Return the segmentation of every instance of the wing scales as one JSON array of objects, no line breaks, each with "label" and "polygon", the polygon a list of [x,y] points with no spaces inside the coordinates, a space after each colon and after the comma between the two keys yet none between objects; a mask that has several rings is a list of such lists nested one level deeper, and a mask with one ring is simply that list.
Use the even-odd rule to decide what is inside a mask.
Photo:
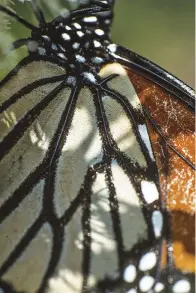
[{"label": "wing scales", "polygon": [[[36,292],[39,288],[42,282],[42,278],[43,278],[49,262],[49,256],[51,252],[52,248],[52,233],[51,228],[48,224],[44,224],[40,229],[27,248],[23,252],[6,274],[3,276],[3,280],[10,282],[14,285],[15,290],[19,291],[32,293]],[[37,251],[41,251],[41,262],[37,255]]]},{"label": "wing scales", "polygon": [[[35,105],[39,104],[42,100],[47,94],[48,93],[54,90],[59,84],[60,83],[49,84],[48,82],[47,85],[40,86],[36,89],[32,90],[29,94],[22,96],[12,105],[9,105],[9,110],[5,111],[0,114],[1,128],[1,140],[3,140],[5,136],[7,136],[9,132],[11,132],[13,129],[15,125],[20,119],[24,119],[24,114],[25,116],[26,112],[31,111],[35,106]],[[4,94],[3,92],[2,95]]]},{"label": "wing scales", "polygon": [[141,210],[138,196],[129,178],[122,168],[113,160],[111,171],[112,170],[113,181],[116,191],[116,196],[118,201],[122,233],[123,235],[124,249],[127,250],[131,249],[139,240],[143,238],[146,239],[147,237],[146,223],[143,214]]},{"label": "wing scales", "polygon": [[194,170],[195,166],[194,159],[194,139],[195,135],[194,124],[194,112],[190,106],[189,99],[191,98],[185,93],[182,98],[182,91],[179,95],[173,95],[165,89],[153,83],[149,80],[128,70],[128,74],[137,92],[146,116],[146,121],[149,133],[153,146],[153,150],[157,164],[161,183],[160,188],[161,186],[165,206],[170,216],[169,228],[167,232],[170,236],[169,242],[170,250],[169,254],[171,270],[174,265],[185,274],[189,275],[191,281],[191,273],[194,272],[193,263],[195,262],[194,249],[195,244],[194,233],[194,219],[195,215],[194,210]]},{"label": "wing scales", "polygon": [[[17,92],[18,92],[26,85],[28,85],[36,81],[46,78],[50,78],[54,76],[57,76],[65,74],[65,71],[61,67],[54,63],[48,62],[44,60],[39,60],[33,61],[31,58],[27,57],[22,60],[0,83],[1,95],[0,94],[1,99],[1,103],[2,103],[7,100],[13,95]],[[47,63],[47,70],[45,70],[45,67]]]},{"label": "wing scales", "polygon": [[[101,173],[102,174],[98,174],[92,188],[91,205],[91,236],[92,240],[91,247],[91,257],[90,255],[91,263],[90,270],[91,282],[89,282],[89,286],[91,287],[96,285],[97,280],[102,279],[106,276],[110,276],[113,274],[118,272],[118,257],[116,243],[115,239],[114,228],[112,224],[110,209],[109,190],[105,174]],[[94,281],[92,284],[92,280]]]},{"label": "wing scales", "polygon": [[[33,189],[26,197],[23,201],[21,206],[20,204],[5,220],[2,227],[0,225],[1,242],[0,240],[1,260],[2,264],[9,256],[11,252],[17,245],[25,233],[31,226],[38,217],[42,209],[42,205],[43,197],[42,199],[43,185],[43,180],[33,188]],[[10,237],[7,235],[11,235]]]},{"label": "wing scales", "polygon": [[[29,122],[29,127],[27,127],[26,131],[21,130],[21,137],[18,141],[10,151],[7,155],[3,157],[2,161],[0,162],[2,173],[1,171],[3,181],[1,187],[1,192],[5,191],[5,199],[16,190],[25,179],[30,174],[39,166],[46,156],[47,152],[50,142],[54,135],[57,126],[60,119],[70,93],[69,89],[61,92],[47,108],[39,115],[35,121],[31,121],[31,116]],[[10,133],[15,137],[17,132],[16,129],[12,129]],[[8,165],[10,170],[7,174]],[[24,122],[21,126],[24,127]],[[6,148],[9,149],[9,144]]]},{"label": "wing scales", "polygon": [[[67,87],[65,82],[49,103],[40,108],[40,114],[36,114],[25,127],[25,116],[19,120],[17,127],[22,119],[22,135],[18,137],[2,160],[4,168],[9,165],[13,158],[21,157],[24,163],[13,164],[13,168],[21,169],[20,173],[13,169],[13,173],[18,175],[9,188],[6,187],[11,178],[5,174],[5,187],[6,195],[1,210],[1,226],[3,227],[3,220],[12,210],[16,211],[19,204],[19,209],[23,210],[26,197],[31,191],[33,187],[38,188],[40,180],[44,178],[44,186],[40,193],[43,197],[41,211],[35,221],[30,223],[25,233],[20,230],[17,242],[10,250],[11,258],[7,257],[4,266],[8,272],[12,270],[14,261],[19,264],[23,254],[27,256],[28,247],[33,247],[33,238],[37,239],[45,222],[49,222],[51,229],[51,253],[48,252],[48,265],[42,269],[42,280],[38,292],[43,292],[47,286],[47,292],[54,292],[63,288],[76,292],[83,290],[90,290],[99,280],[112,275],[120,281],[123,277],[122,272],[124,268],[124,255],[127,250],[131,251],[138,242],[144,243],[153,232],[150,214],[146,209],[141,187],[141,180],[152,180],[148,165],[149,161],[154,164],[149,155],[143,156],[143,148],[137,127],[137,123],[129,118],[128,111],[132,111],[140,122],[142,113],[136,100],[134,90],[128,97],[118,94],[118,87],[112,88],[114,84],[110,83],[110,88],[106,85],[90,87],[82,87],[82,81],[78,80],[71,88]],[[78,285],[74,288],[69,281],[77,274]],[[39,140],[45,132],[47,143]],[[15,127],[10,130],[13,136],[17,132]],[[47,99],[47,95],[37,104],[39,108],[43,100]],[[60,86],[53,84],[54,90]],[[115,85],[120,81],[115,78]],[[129,105],[130,101],[134,104]]]},{"label": "wing scales", "polygon": [[61,155],[59,159],[55,186],[55,195],[54,199],[57,210],[58,217],[62,215],[71,202],[76,196],[80,189],[89,166],[101,161],[102,157],[102,144],[98,132],[92,94],[87,88],[83,88],[80,92],[78,98],[72,121],[70,127],[68,136],[63,146]]},{"label": "wing scales", "polygon": [[[129,158],[133,161],[137,162],[140,166],[145,167],[146,167],[146,162],[142,152],[139,144],[136,139],[134,131],[129,119],[126,115],[123,108],[120,104],[110,97],[105,96],[103,104],[106,114],[107,119],[109,123],[109,127],[111,132],[111,134],[119,149],[121,151]],[[118,81],[115,78],[116,82]]]}]

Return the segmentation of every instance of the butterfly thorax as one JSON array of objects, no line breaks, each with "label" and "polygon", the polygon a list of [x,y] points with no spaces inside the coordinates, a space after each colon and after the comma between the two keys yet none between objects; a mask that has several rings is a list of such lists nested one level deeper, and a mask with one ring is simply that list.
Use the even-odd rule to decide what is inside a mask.
[{"label": "butterfly thorax", "polygon": [[109,55],[111,43],[109,35],[109,27],[111,20],[111,15],[107,13],[101,13],[97,16],[93,15],[85,16],[73,21],[61,21],[57,20],[44,24],[40,27],[32,32],[32,37],[28,44],[28,49],[30,54],[35,54],[48,56],[57,58],[64,62],[66,66],[72,69],[76,69],[82,71],[88,71],[97,74],[104,63],[109,61],[111,58]]}]

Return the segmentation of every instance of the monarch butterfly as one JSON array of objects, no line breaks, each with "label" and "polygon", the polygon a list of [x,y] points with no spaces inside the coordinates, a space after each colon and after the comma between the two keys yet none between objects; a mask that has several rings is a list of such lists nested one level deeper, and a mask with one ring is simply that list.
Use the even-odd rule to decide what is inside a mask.
[{"label": "monarch butterfly", "polygon": [[175,293],[194,292],[193,225],[194,207],[193,203],[194,137],[194,93],[189,87],[162,69],[140,56],[110,41],[109,35],[115,1],[84,0],[77,9],[70,12],[61,14],[50,22],[46,22],[42,11],[32,0],[30,3],[39,23],[37,28],[8,8],[0,5],[0,11],[16,19],[31,30],[31,37],[14,41],[13,49],[26,45],[29,53],[0,83],[0,112],[1,130],[0,153],[1,186],[0,207],[0,287],[2,292],[58,292],[76,293],[81,292],[170,292]]}]

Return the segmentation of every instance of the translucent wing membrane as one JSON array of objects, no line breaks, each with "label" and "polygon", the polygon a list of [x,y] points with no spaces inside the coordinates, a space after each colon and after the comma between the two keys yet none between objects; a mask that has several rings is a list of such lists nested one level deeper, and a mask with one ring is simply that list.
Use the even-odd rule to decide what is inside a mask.
[{"label": "translucent wing membrane", "polygon": [[[158,176],[154,176],[156,169],[154,159],[141,139],[136,123],[144,124],[144,117],[134,90],[127,77],[123,78],[130,89],[123,95],[118,93],[111,87],[122,78],[117,76],[108,81],[106,77],[99,77],[99,82],[90,86],[83,80],[75,78],[71,85],[65,71],[54,63],[47,62],[47,71],[42,72],[44,59],[35,62],[28,58],[18,66],[2,84],[1,95],[5,100],[7,94],[10,98],[2,103],[1,120],[3,138],[0,145],[2,178],[1,193],[1,215],[2,239],[1,243],[3,252],[0,272],[3,280],[13,283],[16,289],[31,292],[42,292],[46,286],[56,291],[61,282],[65,291],[80,292],[82,287],[88,290],[100,280],[114,273],[118,280],[122,279],[125,251],[130,250],[138,241],[145,242],[145,249],[149,249],[157,237],[154,232],[152,221],[153,208],[148,207],[149,202],[159,201],[158,188]],[[44,242],[48,248],[40,262],[36,259],[37,266],[42,269],[33,273],[35,256],[25,267],[23,259],[35,254],[37,245],[44,248]],[[22,277],[25,271],[33,278],[25,283]],[[145,184],[152,188],[153,194],[148,193],[148,189],[142,193],[142,189]],[[132,120],[130,114],[134,115],[135,104],[140,115]],[[34,82],[34,75],[29,76],[30,69],[39,72]],[[7,234],[14,236],[10,244]],[[20,271],[20,277],[15,280],[15,276]],[[20,79],[24,80],[21,87]],[[105,74],[105,70],[99,74]]]},{"label": "translucent wing membrane", "polygon": [[[108,35],[112,18],[113,1],[94,1],[82,4],[67,17],[59,16],[48,24],[40,8],[33,2],[32,7],[40,26],[36,28],[32,27],[32,36],[27,39],[15,41],[14,48],[24,44],[28,46],[29,54],[0,82],[0,169],[1,175],[0,198],[0,288],[3,292],[28,293],[59,293],[63,292],[76,293],[107,293],[164,292],[181,293],[194,292],[193,275],[194,271],[193,192],[194,153],[193,134],[193,96],[189,88],[151,63],[145,65],[146,60],[111,43]],[[0,6],[0,11],[8,11]]]},{"label": "translucent wing membrane", "polygon": [[[171,272],[174,265],[178,270],[190,273],[190,278],[193,278],[195,259],[194,249],[195,245],[194,228],[195,217],[194,202],[194,174],[195,167],[194,154],[195,150],[194,105],[194,91],[177,79],[153,64],[149,63],[147,68],[143,65],[148,62],[143,58],[133,53],[129,53],[120,46],[116,51],[118,61],[123,57],[123,64],[126,66],[129,77],[135,88],[141,103],[146,119],[147,126],[150,136],[157,165],[161,183],[162,194],[170,227],[166,232],[169,242],[169,247],[168,256],[173,258],[172,262],[169,262]],[[187,284],[185,292],[194,292],[194,285],[191,290]],[[147,70],[152,69],[147,78]],[[169,76],[169,80],[165,77]]]}]

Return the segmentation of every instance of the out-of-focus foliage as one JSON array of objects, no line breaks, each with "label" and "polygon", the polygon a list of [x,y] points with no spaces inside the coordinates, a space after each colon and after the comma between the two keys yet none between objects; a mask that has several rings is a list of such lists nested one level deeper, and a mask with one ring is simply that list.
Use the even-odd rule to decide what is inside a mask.
[{"label": "out-of-focus foliage", "polygon": [[116,15],[113,28],[113,38],[115,42],[119,43],[145,57],[166,69],[193,87],[195,80],[194,76],[195,56],[195,40],[194,36],[195,22],[195,0],[164,0],[160,1],[154,0],[117,0],[115,9]]},{"label": "out-of-focus foliage", "polygon": [[[115,15],[112,33],[112,37],[113,41],[130,49],[156,63],[183,80],[190,85],[194,87],[194,47],[195,43],[194,38],[194,12],[195,0],[166,0],[162,1],[152,0],[116,0]],[[29,32],[21,25],[16,23],[16,21],[12,21],[10,28],[6,33],[0,35],[0,58],[4,60],[4,54],[11,40],[21,37],[28,36]],[[46,14],[48,20],[64,9],[66,0],[36,0],[42,4],[42,8]],[[11,6],[30,22],[36,23],[36,21],[32,16],[28,3],[23,4],[18,0],[11,0],[15,4]],[[6,61],[7,72],[15,64],[16,60],[20,60],[24,54],[24,49],[11,54],[9,58],[10,62]],[[1,77],[5,72],[5,61],[3,67],[1,62]],[[77,1],[71,0],[72,7],[76,9]],[[0,0],[0,2],[12,2],[8,0]]]}]

